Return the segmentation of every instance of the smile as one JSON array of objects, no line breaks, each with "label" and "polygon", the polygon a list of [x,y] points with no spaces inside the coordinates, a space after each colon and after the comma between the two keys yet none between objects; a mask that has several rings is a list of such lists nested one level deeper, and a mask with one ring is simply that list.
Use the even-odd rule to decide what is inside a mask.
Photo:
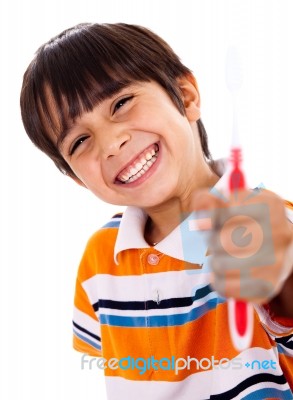
[{"label": "smile", "polygon": [[146,149],[129,165],[125,168],[117,175],[116,180],[124,184],[132,183],[138,179],[148,171],[154,165],[157,160],[157,157],[159,152],[159,148],[158,144],[153,144]]}]

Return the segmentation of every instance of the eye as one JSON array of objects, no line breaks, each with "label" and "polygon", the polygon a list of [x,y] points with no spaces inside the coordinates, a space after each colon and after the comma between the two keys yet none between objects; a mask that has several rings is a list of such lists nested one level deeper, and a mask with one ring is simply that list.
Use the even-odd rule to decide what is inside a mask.
[{"label": "eye", "polygon": [[69,155],[72,156],[76,150],[84,141],[88,139],[89,136],[83,136],[79,138],[78,138],[72,145],[70,148]]},{"label": "eye", "polygon": [[120,99],[115,103],[114,108],[112,114],[113,116],[117,110],[118,111],[126,102],[127,102],[133,98],[133,96],[126,96],[128,97],[123,97],[125,98]]}]

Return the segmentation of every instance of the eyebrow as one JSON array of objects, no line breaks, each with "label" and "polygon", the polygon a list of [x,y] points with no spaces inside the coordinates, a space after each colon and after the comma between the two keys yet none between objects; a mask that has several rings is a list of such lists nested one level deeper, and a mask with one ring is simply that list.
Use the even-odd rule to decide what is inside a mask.
[{"label": "eyebrow", "polygon": [[[106,88],[99,92],[97,100],[94,106],[93,107],[98,105],[102,102],[109,99],[127,87],[135,83],[133,82],[126,81],[118,82],[114,82]],[[73,118],[71,123],[70,124],[66,124],[64,128],[61,132],[58,138],[56,145],[59,150],[60,148],[67,136],[69,136],[74,126],[74,119],[76,118]]]}]

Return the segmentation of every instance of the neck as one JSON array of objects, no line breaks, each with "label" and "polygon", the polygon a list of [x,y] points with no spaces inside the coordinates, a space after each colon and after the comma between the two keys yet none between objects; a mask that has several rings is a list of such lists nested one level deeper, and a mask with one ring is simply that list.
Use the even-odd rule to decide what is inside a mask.
[{"label": "neck", "polygon": [[209,169],[203,182],[198,182],[183,193],[177,197],[173,197],[165,202],[154,207],[148,208],[144,210],[148,214],[148,219],[145,228],[145,239],[150,245],[154,245],[162,240],[172,232],[182,221],[182,213],[185,211],[191,212],[192,210],[190,204],[194,191],[196,190],[213,187],[219,179],[218,175]]}]

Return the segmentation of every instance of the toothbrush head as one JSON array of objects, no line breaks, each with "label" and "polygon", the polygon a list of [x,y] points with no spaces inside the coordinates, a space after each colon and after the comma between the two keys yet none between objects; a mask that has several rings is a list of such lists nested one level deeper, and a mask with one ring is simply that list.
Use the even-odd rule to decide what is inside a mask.
[{"label": "toothbrush head", "polygon": [[239,54],[236,48],[231,46],[228,49],[226,57],[226,83],[227,87],[232,94],[234,94],[238,93],[241,87],[243,79],[242,63],[241,62]]}]

